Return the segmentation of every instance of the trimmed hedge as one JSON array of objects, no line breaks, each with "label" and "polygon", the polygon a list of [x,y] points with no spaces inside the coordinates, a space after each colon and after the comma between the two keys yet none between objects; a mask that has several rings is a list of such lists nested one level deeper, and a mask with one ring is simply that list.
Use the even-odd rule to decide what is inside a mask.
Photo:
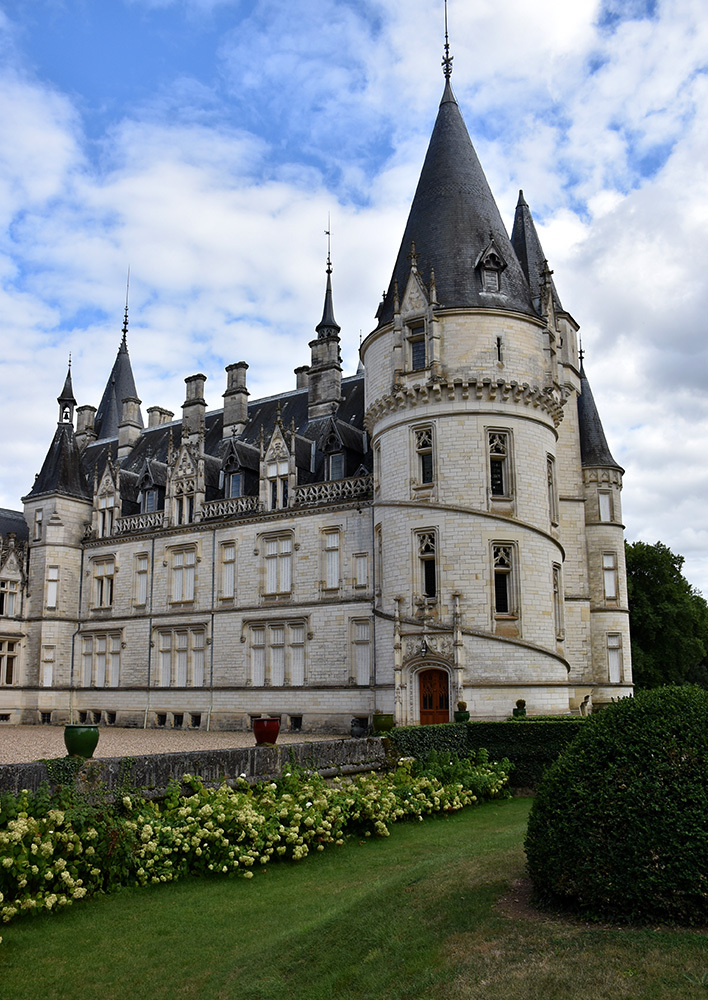
[{"label": "trimmed hedge", "polygon": [[530,816],[525,844],[529,871],[539,900],[568,906],[595,918],[641,922],[663,920],[692,924],[708,922],[708,691],[689,686],[657,688],[620,701],[596,716],[552,766],[539,787]]},{"label": "trimmed hedge", "polygon": [[424,758],[432,751],[452,753],[461,756],[486,748],[490,760],[509,759],[513,765],[510,777],[510,787],[533,788],[539,783],[545,771],[578,734],[587,720],[582,717],[565,717],[538,719],[531,718],[511,721],[472,722],[396,728],[388,734],[399,755]]},{"label": "trimmed hedge", "polygon": [[395,728],[386,734],[394,744],[399,756],[426,759],[431,751],[452,753],[460,757],[466,757],[470,750],[467,734],[468,723],[447,723],[434,725]]},{"label": "trimmed hedge", "polygon": [[560,718],[556,720],[543,720],[521,719],[507,721],[473,722],[467,723],[468,750],[486,749],[491,760],[498,760],[504,757],[508,758],[514,766],[510,776],[510,786],[517,788],[535,788],[541,780],[545,771],[582,730],[588,720],[583,717]]}]

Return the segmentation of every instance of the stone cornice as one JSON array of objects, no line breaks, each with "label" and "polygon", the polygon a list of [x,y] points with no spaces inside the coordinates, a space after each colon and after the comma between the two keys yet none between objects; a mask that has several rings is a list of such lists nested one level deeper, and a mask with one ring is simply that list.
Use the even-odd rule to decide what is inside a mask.
[{"label": "stone cornice", "polygon": [[478,377],[431,380],[423,384],[405,385],[396,386],[391,392],[377,399],[367,408],[364,419],[364,427],[371,433],[376,422],[389,413],[443,401],[465,401],[471,398],[488,402],[510,402],[541,410],[550,416],[556,428],[562,421],[564,400],[559,399],[556,391],[549,388],[542,388],[513,380],[509,381],[484,376]]}]

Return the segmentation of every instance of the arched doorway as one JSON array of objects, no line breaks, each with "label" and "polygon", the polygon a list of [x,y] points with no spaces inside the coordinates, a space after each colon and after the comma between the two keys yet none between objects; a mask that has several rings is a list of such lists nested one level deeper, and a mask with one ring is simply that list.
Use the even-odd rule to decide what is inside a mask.
[{"label": "arched doorway", "polygon": [[442,723],[450,722],[449,705],[449,682],[448,673],[441,669],[427,669],[419,673],[420,719],[420,725],[428,725]]}]

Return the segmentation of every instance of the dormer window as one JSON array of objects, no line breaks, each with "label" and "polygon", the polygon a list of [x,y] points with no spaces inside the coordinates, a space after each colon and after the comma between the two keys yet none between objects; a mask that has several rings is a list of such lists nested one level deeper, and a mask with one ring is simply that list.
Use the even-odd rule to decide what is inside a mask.
[{"label": "dormer window", "polygon": [[225,496],[227,499],[240,497],[244,495],[244,477],[242,472],[234,472],[226,474],[225,481]]},{"label": "dormer window", "polygon": [[157,511],[157,490],[153,488],[142,491],[139,498],[141,513],[151,513]]},{"label": "dormer window", "polygon": [[498,292],[500,289],[500,270],[486,267],[482,270],[483,283],[484,291],[491,292]]},{"label": "dormer window", "polygon": [[486,248],[482,251],[477,259],[475,266],[479,268],[482,287],[482,292],[495,293],[501,292],[501,276],[507,265],[497,246],[493,236]]},{"label": "dormer window", "polygon": [[288,478],[289,464],[287,460],[271,462],[267,464],[267,474],[269,482],[269,509],[274,510],[288,507]]},{"label": "dormer window", "polygon": [[327,464],[328,468],[328,480],[334,481],[344,479],[344,455],[340,452],[328,456]]},{"label": "dormer window", "polygon": [[425,328],[423,323],[418,323],[409,325],[410,334],[409,335],[410,369],[414,371],[425,369],[427,364],[427,356],[425,332]]},{"label": "dormer window", "polygon": [[98,504],[99,510],[99,516],[98,533],[100,538],[110,537],[113,531],[115,510],[115,501],[113,496],[100,497]]}]

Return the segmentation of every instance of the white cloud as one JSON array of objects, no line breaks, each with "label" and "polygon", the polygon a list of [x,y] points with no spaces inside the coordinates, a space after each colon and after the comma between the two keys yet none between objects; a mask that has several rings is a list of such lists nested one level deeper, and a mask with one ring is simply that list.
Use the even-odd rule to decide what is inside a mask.
[{"label": "white cloud", "polygon": [[[152,100],[114,116],[98,139],[89,140],[80,111],[91,95],[68,96],[31,73],[13,24],[0,13],[0,43],[8,57],[0,77],[0,302],[2,329],[0,420],[13,429],[0,476],[0,505],[11,506],[28,490],[51,438],[68,353],[71,349],[78,402],[98,402],[119,343],[126,267],[132,265],[130,351],[143,406],[158,404],[180,412],[186,374],[205,371],[209,407],[220,406],[225,364],[245,358],[253,396],[295,385],[291,369],[304,362],[323,305],[326,214],[332,213],[335,313],[343,328],[345,368],[355,370],[359,331],[367,333],[388,280],[442,89],[442,12],[425,0],[348,3],[308,0],[247,6],[234,0],[128,0],[143,17],[156,10],[183,18],[183,30],[199,31],[199,17],[233,16],[234,30],[223,32],[211,75],[198,78],[174,66]],[[561,298],[582,326],[589,376],[615,458],[627,468],[624,505],[629,537],[662,541],[685,555],[688,578],[708,591],[708,517],[705,512],[708,403],[704,326],[708,263],[707,82],[708,21],[695,0],[663,0],[650,20],[641,4],[620,5],[608,21],[599,0],[492,3],[451,0],[450,21],[455,90],[493,190],[509,223],[520,186],[535,215]]]}]

